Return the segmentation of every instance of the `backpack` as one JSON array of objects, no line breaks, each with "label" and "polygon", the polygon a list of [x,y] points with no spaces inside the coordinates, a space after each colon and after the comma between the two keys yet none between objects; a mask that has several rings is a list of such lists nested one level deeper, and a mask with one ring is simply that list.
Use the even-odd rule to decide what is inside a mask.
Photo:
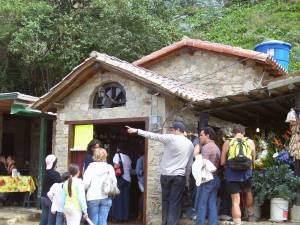
[{"label": "backpack", "polygon": [[229,148],[227,157],[227,161],[228,167],[232,169],[233,170],[241,171],[245,171],[251,168],[252,160],[252,152],[248,143],[248,138],[232,138],[229,143]]}]

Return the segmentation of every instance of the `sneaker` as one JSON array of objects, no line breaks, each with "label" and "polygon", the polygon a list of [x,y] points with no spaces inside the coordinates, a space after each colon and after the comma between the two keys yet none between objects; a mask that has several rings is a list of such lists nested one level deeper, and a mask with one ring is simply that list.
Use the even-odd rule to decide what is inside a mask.
[{"label": "sneaker", "polygon": [[222,221],[228,221],[232,220],[232,217],[231,217],[227,215],[220,215],[219,217],[218,215],[218,219]]}]

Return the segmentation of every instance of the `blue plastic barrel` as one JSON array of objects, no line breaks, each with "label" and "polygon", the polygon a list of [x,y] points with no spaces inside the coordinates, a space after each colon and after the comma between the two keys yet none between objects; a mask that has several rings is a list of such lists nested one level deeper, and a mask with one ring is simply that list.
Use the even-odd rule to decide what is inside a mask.
[{"label": "blue plastic barrel", "polygon": [[282,65],[282,67],[288,70],[289,60],[289,53],[291,48],[291,44],[285,42],[274,40],[270,41],[267,41],[260,44],[256,45],[255,50],[259,52],[264,52],[262,53],[270,54],[278,63]]}]

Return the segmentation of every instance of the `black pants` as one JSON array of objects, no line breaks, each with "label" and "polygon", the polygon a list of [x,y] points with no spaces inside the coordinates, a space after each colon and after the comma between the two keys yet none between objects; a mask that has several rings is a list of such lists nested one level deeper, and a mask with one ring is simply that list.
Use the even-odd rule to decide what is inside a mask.
[{"label": "black pants", "polygon": [[181,210],[182,198],[185,185],[185,177],[183,176],[171,176],[161,175],[160,182],[161,180],[162,198],[162,225],[177,225],[179,221],[181,214]]}]

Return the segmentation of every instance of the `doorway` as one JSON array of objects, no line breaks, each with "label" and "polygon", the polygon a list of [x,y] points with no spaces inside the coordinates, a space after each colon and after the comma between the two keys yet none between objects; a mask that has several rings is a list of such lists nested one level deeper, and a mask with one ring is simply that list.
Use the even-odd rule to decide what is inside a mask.
[{"label": "doorway", "polygon": [[[80,124],[93,124],[93,138],[98,139],[101,143],[101,147],[103,147],[107,150],[108,156],[107,162],[113,165],[113,158],[117,151],[118,146],[122,148],[122,152],[130,157],[132,163],[131,165],[132,169],[130,190],[129,211],[129,219],[128,224],[143,224],[145,220],[145,208],[146,204],[144,202],[143,212],[138,220],[139,212],[138,213],[139,204],[139,199],[142,194],[139,189],[137,176],[135,174],[136,163],[138,158],[144,153],[145,158],[144,163],[144,167],[145,181],[147,180],[146,176],[147,152],[147,140],[142,137],[135,135],[128,134],[126,126],[128,126],[140,129],[147,130],[148,128],[148,118],[134,118],[132,119],[101,120],[97,121],[80,121]],[[69,151],[69,163],[78,163],[81,169],[83,167],[83,163],[86,153],[85,151]],[[76,121],[69,122],[72,131],[74,129],[74,125],[77,125]],[[146,181],[145,183],[144,200],[145,198],[147,189],[146,186]],[[73,137],[70,136],[71,141]],[[141,217],[143,218],[141,221]]]}]

